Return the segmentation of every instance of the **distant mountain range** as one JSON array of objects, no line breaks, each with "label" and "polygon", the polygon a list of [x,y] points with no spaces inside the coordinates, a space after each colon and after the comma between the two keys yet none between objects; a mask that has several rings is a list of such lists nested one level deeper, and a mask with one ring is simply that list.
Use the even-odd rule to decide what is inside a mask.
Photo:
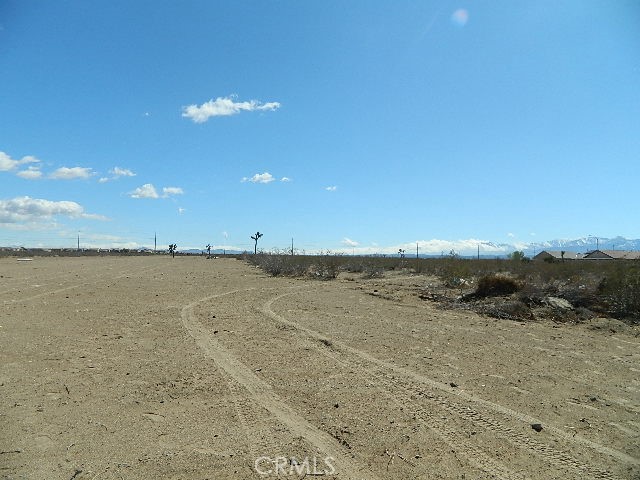
[{"label": "distant mountain range", "polygon": [[[597,249],[602,250],[627,250],[636,251],[640,250],[640,239],[627,239],[620,236],[610,238],[602,237],[587,237],[575,239],[558,239],[547,241],[514,244],[489,242],[481,244],[481,257],[486,258],[494,258],[501,255],[497,252],[502,251],[505,256],[515,251],[522,251],[528,256],[533,256],[544,250],[551,251],[563,251],[581,253],[586,253]],[[463,256],[475,257],[475,255],[464,252]],[[488,250],[492,253],[482,253],[482,250]]]},{"label": "distant mountain range", "polygon": [[[532,256],[544,250],[560,250],[583,253],[597,249],[604,250],[640,250],[640,239],[627,239],[620,236],[611,238],[599,237],[587,237],[575,239],[557,239],[548,241],[534,242],[526,244],[518,244],[487,242],[481,243],[481,258],[494,258],[498,256],[505,256],[517,250],[523,250],[527,256]],[[197,255],[206,254],[206,250],[192,249],[179,250],[180,253]],[[245,252],[240,250],[225,250],[227,255],[237,255]],[[218,256],[224,254],[222,249],[212,250],[210,254]],[[440,257],[438,254],[421,253],[419,257]],[[462,251],[461,256],[475,257],[474,252]],[[384,254],[391,257],[396,252]],[[450,252],[443,252],[444,256]]]},{"label": "distant mountain range", "polygon": [[537,242],[529,244],[527,251],[535,249],[538,252],[544,250],[560,250],[576,252],[585,252],[597,249],[602,250],[640,250],[640,239],[628,239],[619,236],[612,238],[588,237],[570,240],[560,239],[542,242]]}]

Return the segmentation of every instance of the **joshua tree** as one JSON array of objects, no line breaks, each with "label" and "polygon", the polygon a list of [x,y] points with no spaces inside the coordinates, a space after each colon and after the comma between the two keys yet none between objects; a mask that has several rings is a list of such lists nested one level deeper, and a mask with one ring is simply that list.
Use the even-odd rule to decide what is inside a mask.
[{"label": "joshua tree", "polygon": [[566,252],[564,251],[559,252],[561,253],[561,257],[563,263],[564,261],[564,257]]},{"label": "joshua tree", "polygon": [[405,256],[405,251],[407,250],[403,249],[399,249],[398,253],[400,258],[404,258]]},{"label": "joshua tree", "polygon": [[206,248],[208,253],[208,257],[206,258],[210,258],[211,254],[211,250],[212,246],[209,244],[204,248]]},{"label": "joshua tree", "polygon": [[177,245],[175,244],[170,244],[169,247],[169,253],[171,253],[173,258],[175,257],[175,253],[177,249]]},{"label": "joshua tree", "polygon": [[257,245],[259,238],[263,236],[263,234],[258,231],[256,234],[251,236],[250,238],[254,240],[255,244],[254,249],[254,254],[257,254]]}]

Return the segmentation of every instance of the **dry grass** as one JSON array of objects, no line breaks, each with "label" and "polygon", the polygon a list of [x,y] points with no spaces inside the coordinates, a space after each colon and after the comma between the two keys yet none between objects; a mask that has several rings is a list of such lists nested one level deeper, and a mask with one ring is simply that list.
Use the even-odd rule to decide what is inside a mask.
[{"label": "dry grass", "polygon": [[449,293],[437,293],[438,298],[446,298],[449,305],[463,297],[467,302],[496,297],[506,297],[504,301],[496,302],[492,305],[482,304],[477,311],[502,318],[531,318],[534,310],[537,316],[559,317],[556,310],[545,307],[545,298],[557,297],[567,300],[576,310],[562,317],[579,321],[595,313],[625,320],[631,323],[640,323],[640,261],[573,261],[549,263],[545,262],[517,261],[506,259],[481,260],[450,257],[419,259],[391,257],[353,257],[327,252],[317,256],[287,255],[281,253],[250,255],[243,257],[270,275],[279,276],[308,277],[323,280],[331,280],[337,278],[340,272],[360,273],[363,278],[379,278],[392,271],[414,274],[432,275],[438,277]]}]

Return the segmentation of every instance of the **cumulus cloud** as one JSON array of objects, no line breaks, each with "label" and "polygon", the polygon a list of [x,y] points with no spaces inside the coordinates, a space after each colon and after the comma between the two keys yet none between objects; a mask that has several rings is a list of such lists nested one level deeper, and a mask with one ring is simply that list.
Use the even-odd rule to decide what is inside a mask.
[{"label": "cumulus cloud", "polygon": [[274,181],[276,179],[270,173],[266,172],[259,174],[255,174],[255,175],[249,178],[250,177],[243,177],[240,182],[244,182],[259,183],[266,184]]},{"label": "cumulus cloud", "polygon": [[148,183],[141,186],[129,193],[129,197],[138,199],[143,198],[148,198],[155,199],[159,198],[159,194],[158,194],[156,189],[153,184]]},{"label": "cumulus cloud", "polygon": [[359,242],[353,240],[349,238],[345,237],[342,241],[342,244],[351,247],[356,247],[360,245]]},{"label": "cumulus cloud", "polygon": [[109,171],[112,177],[102,177],[97,181],[100,183],[105,183],[110,181],[119,179],[121,177],[133,177],[137,174],[129,169],[121,168],[117,166],[110,170]]},{"label": "cumulus cloud", "polygon": [[227,97],[219,97],[214,100],[213,99],[200,105],[193,104],[188,106],[183,107],[182,117],[189,118],[195,123],[202,123],[207,121],[210,117],[235,115],[243,111],[274,111],[280,107],[280,102],[271,102],[263,103],[255,100],[240,102],[235,102],[236,96],[232,95]]},{"label": "cumulus cloud", "polygon": [[184,192],[182,188],[178,187],[163,187],[162,192],[163,190],[163,197],[166,198],[173,195],[180,195],[184,194]]},{"label": "cumulus cloud", "polygon": [[0,200],[0,224],[11,224],[27,222],[37,222],[49,220],[54,217],[61,216],[76,219],[81,218],[99,220],[105,220],[104,216],[86,213],[81,205],[72,201],[53,201],[42,199],[36,199],[25,196],[6,200]]},{"label": "cumulus cloud", "polygon": [[324,190],[331,191],[336,191],[338,187],[336,186],[328,186],[324,188],[326,189]]},{"label": "cumulus cloud", "polygon": [[95,174],[91,168],[81,167],[61,167],[50,174],[50,178],[58,180],[85,179],[89,178]]},{"label": "cumulus cloud", "polygon": [[147,183],[137,188],[131,192],[129,192],[129,196],[136,199],[145,198],[151,199],[166,198],[176,195],[180,195],[184,193],[183,189],[179,187],[162,187],[162,195],[159,194],[156,188],[153,184]]},{"label": "cumulus cloud", "polygon": [[282,177],[280,181],[283,182],[291,182],[292,180],[291,178],[284,176],[286,177]]},{"label": "cumulus cloud", "polygon": [[25,170],[23,170],[16,173],[16,175],[22,178],[32,180],[41,178],[43,174],[42,173],[39,166],[30,166]]},{"label": "cumulus cloud", "polygon": [[13,171],[17,169],[22,165],[33,163],[40,163],[40,160],[35,157],[31,156],[26,156],[18,160],[12,159],[9,155],[4,152],[0,151],[0,171]]},{"label": "cumulus cloud", "polygon": [[135,173],[129,169],[121,168],[116,166],[108,173],[110,173],[115,177],[113,178],[118,178],[124,176],[132,177],[137,175]]}]

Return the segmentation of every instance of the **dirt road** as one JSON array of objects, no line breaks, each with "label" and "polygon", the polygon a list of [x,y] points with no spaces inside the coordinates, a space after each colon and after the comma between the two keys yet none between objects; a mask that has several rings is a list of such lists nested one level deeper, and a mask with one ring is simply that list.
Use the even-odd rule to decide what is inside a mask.
[{"label": "dirt road", "polygon": [[123,257],[96,258],[36,258],[30,262],[0,258],[0,477],[6,479],[190,479],[319,478],[362,479],[640,479],[640,340],[633,329],[597,320],[586,326],[515,322],[485,318],[469,312],[443,311],[417,297],[415,290],[430,280],[419,276],[393,276],[369,281],[347,276],[331,282],[270,278],[242,262],[231,259]]}]

